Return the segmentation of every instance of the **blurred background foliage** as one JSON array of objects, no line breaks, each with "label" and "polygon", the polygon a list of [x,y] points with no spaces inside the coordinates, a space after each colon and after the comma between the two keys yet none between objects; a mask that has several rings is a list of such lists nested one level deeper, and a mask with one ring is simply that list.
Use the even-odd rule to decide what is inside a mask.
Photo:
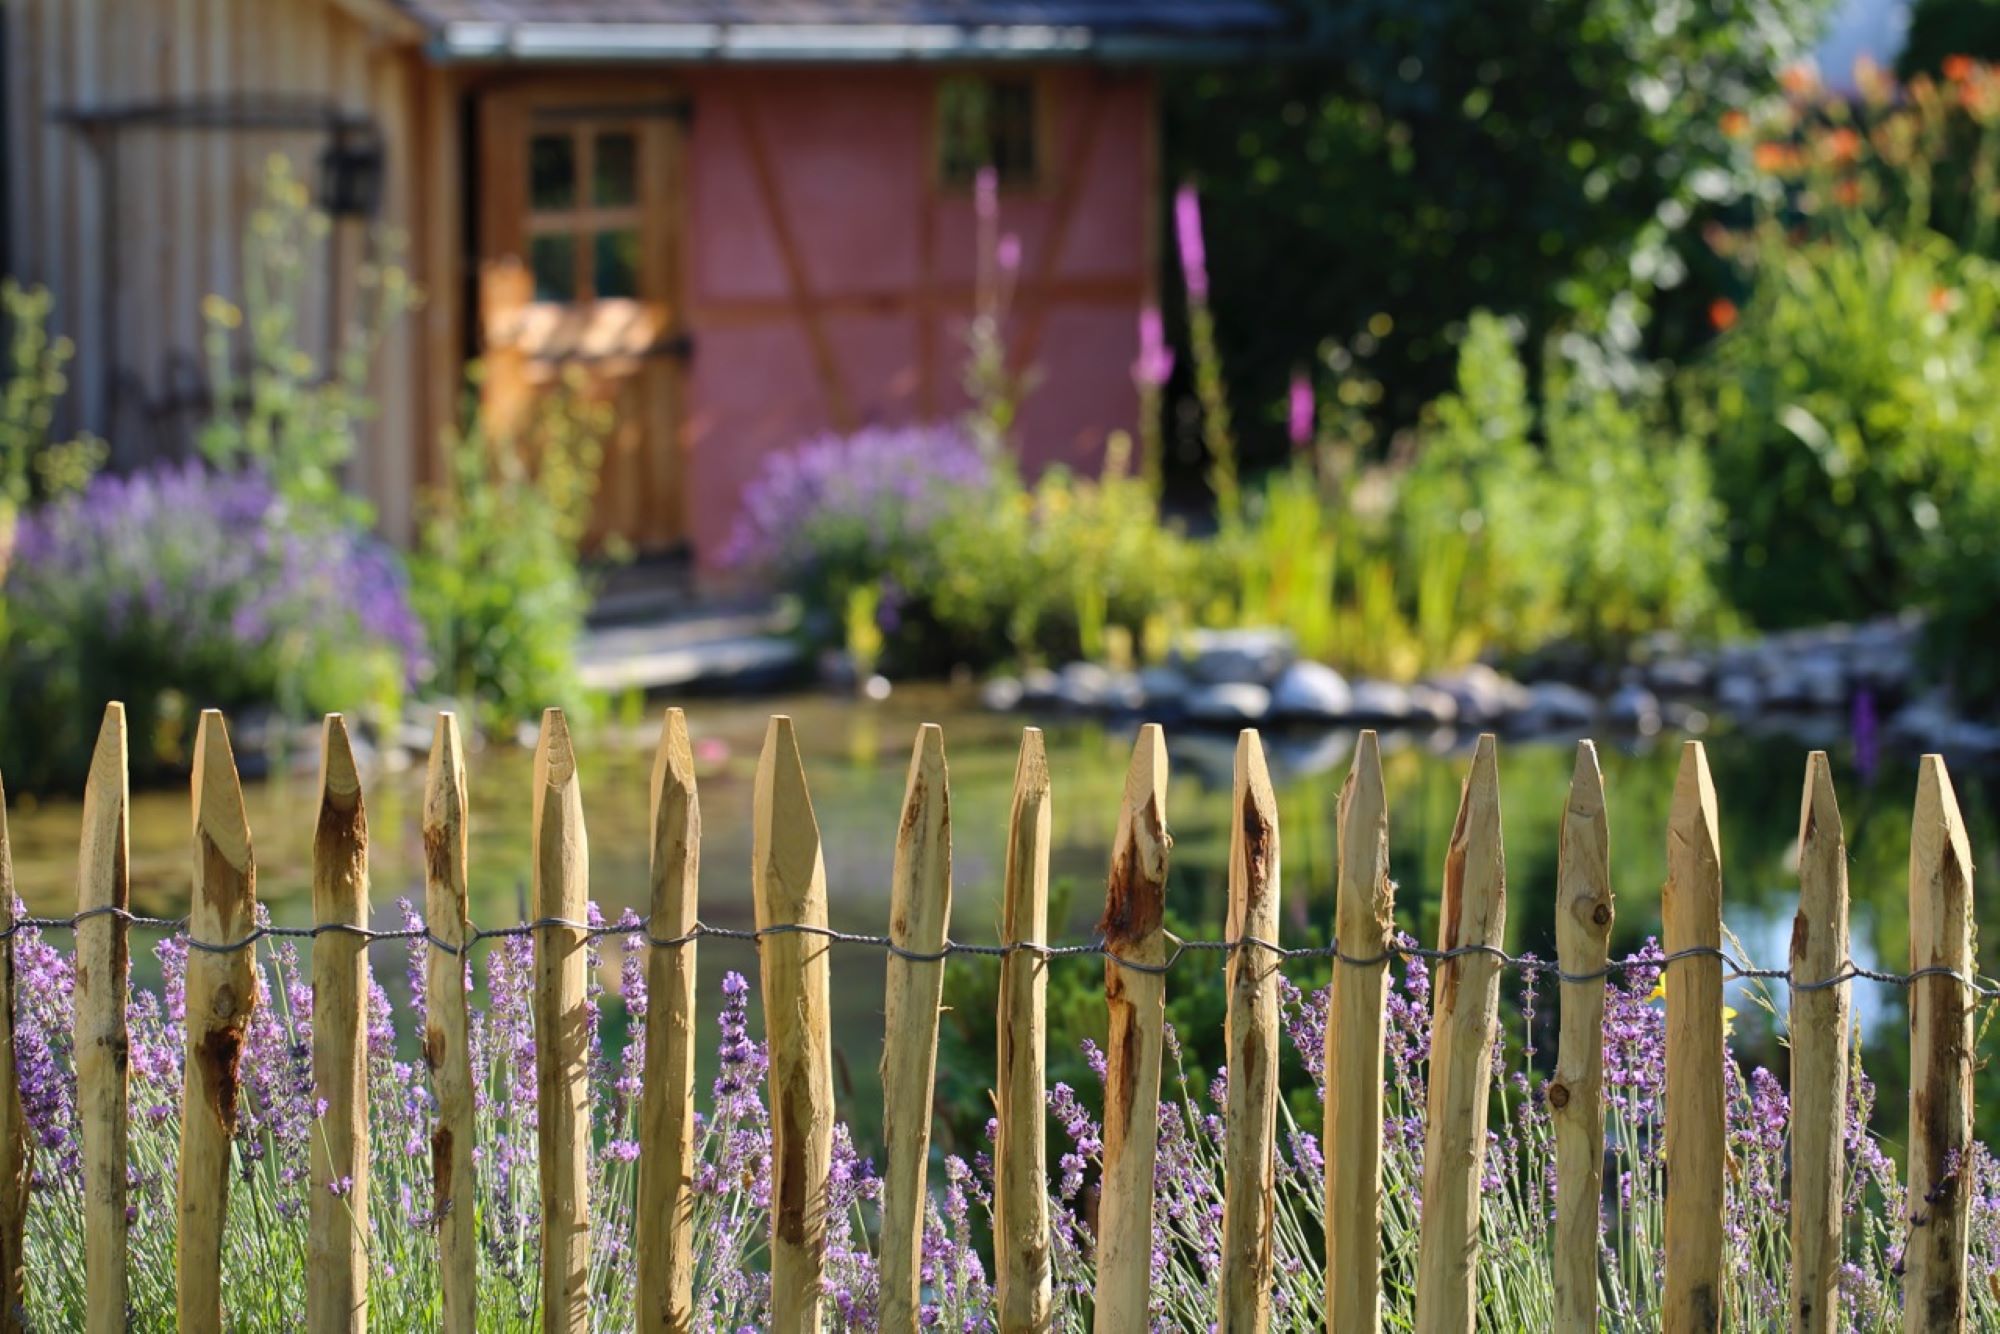
[{"label": "blurred background foliage", "polygon": [[1168,170],[1200,183],[1213,237],[1257,237],[1257,244],[1212,244],[1213,302],[1249,457],[1266,461],[1280,453],[1285,378],[1305,359],[1319,359],[1329,340],[1359,349],[1386,390],[1378,415],[1387,426],[1404,425],[1452,382],[1458,340],[1470,311],[1487,307],[1521,320],[1532,357],[1554,330],[1585,331],[1631,355],[1684,352],[1708,333],[1689,281],[1700,220],[1739,199],[1748,186],[1723,125],[1725,114],[1766,94],[1775,71],[1803,54],[1828,8],[1823,0],[1720,0],[1704,5],[1595,0],[1304,0],[1298,15],[1322,56],[1189,73],[1170,82],[1165,99]]}]

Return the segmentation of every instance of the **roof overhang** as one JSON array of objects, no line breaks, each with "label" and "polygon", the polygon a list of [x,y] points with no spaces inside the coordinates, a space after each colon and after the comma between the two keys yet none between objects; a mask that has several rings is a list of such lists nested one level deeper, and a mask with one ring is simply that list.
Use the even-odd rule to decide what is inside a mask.
[{"label": "roof overhang", "polygon": [[432,59],[442,63],[869,63],[917,61],[1091,60],[1108,62],[1211,61],[1238,58],[1270,49],[1271,41],[1238,33],[1208,35],[1120,32],[1070,25],[828,24],[533,22],[453,21],[435,31],[428,46]]}]

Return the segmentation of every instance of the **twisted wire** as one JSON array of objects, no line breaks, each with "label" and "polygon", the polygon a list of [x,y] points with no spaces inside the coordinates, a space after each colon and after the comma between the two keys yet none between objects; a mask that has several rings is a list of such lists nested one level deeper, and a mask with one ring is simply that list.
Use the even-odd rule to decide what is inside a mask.
[{"label": "twisted wire", "polygon": [[1907,988],[1926,978],[1949,978],[1985,1002],[2000,998],[2000,985],[1949,967],[1929,966],[1902,973],[1866,967],[1849,958],[1827,978],[1794,980],[1789,969],[1749,965],[1719,946],[1693,946],[1662,955],[1627,957],[1588,971],[1572,972],[1531,954],[1515,955],[1493,945],[1471,944],[1442,949],[1392,941],[1373,955],[1348,954],[1339,945],[1288,947],[1250,934],[1227,940],[1185,939],[1170,931],[1163,932],[1171,950],[1159,963],[1127,958],[1101,937],[1085,942],[1054,945],[1027,941],[985,944],[947,940],[938,951],[908,949],[887,935],[846,932],[809,924],[779,923],[752,929],[716,926],[698,920],[688,932],[664,937],[652,933],[649,919],[593,924],[550,915],[504,926],[467,930],[459,944],[442,939],[427,923],[385,930],[343,923],[323,923],[305,927],[261,925],[237,939],[217,943],[193,937],[188,919],[149,916],[108,905],[83,910],[67,918],[22,916],[0,929],[0,942],[10,941],[24,930],[75,930],[83,923],[103,916],[184,939],[189,948],[212,954],[236,953],[267,939],[313,940],[324,934],[345,934],[368,943],[421,940],[450,956],[464,955],[483,943],[561,929],[577,933],[587,942],[609,937],[638,937],[654,948],[674,948],[708,938],[757,943],[768,937],[793,934],[822,938],[830,943],[879,949],[910,962],[934,963],[956,955],[1003,958],[1023,952],[1045,959],[1097,956],[1137,974],[1164,975],[1188,952],[1233,953],[1245,949],[1258,949],[1282,961],[1322,959],[1366,969],[1414,959],[1433,965],[1480,955],[1530,977],[1547,977],[1566,984],[1584,984],[1699,959],[1719,961],[1724,979],[1781,982],[1798,992],[1822,991],[1859,980]]}]

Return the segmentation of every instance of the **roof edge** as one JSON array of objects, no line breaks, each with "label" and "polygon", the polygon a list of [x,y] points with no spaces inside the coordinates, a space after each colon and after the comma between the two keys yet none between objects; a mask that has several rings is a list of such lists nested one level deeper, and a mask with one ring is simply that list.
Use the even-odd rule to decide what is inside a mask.
[{"label": "roof edge", "polygon": [[1079,25],[820,24],[596,23],[453,21],[434,31],[427,48],[438,63],[824,63],[974,60],[1095,60],[1109,62],[1242,59],[1272,49],[1267,38],[1217,34],[1107,33]]}]

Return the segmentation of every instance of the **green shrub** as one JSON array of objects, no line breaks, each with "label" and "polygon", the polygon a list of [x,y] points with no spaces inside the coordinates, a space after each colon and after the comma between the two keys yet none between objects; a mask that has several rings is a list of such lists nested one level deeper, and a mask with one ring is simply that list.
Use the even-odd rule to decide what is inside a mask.
[{"label": "green shrub", "polygon": [[1974,530],[1991,521],[1981,499],[1985,478],[2000,462],[2000,345],[1993,337],[2000,310],[2000,277],[1991,263],[1959,252],[1939,236],[1904,240],[1858,222],[1845,234],[1798,244],[1770,225],[1757,235],[1753,292],[1731,331],[1716,345],[1707,373],[1715,476],[1730,519],[1725,587],[1739,607],[1759,624],[1777,626],[1888,613],[1917,603],[1952,575],[1962,545],[1984,541]]},{"label": "green shrub", "polygon": [[533,717],[549,704],[579,705],[574,653],[591,601],[579,562],[610,422],[608,406],[590,401],[575,384],[543,398],[523,431],[504,437],[488,436],[479,420],[476,389],[468,395],[467,424],[450,444],[451,474],[445,486],[426,499],[418,548],[410,560],[412,601],[428,632],[438,688],[474,707],[484,721],[496,723]]},{"label": "green shrub", "polygon": [[1526,373],[1506,323],[1484,312],[1473,316],[1460,353],[1458,387],[1429,408],[1412,463],[1402,480],[1395,521],[1407,576],[1403,592],[1429,654],[1462,655],[1465,639],[1506,652],[1528,651],[1556,639],[1578,640],[1607,653],[1648,630],[1708,628],[1721,613],[1709,569],[1719,550],[1720,519],[1698,447],[1674,431],[1656,394],[1620,391],[1586,381],[1558,355],[1548,356],[1539,412],[1531,405]]}]

